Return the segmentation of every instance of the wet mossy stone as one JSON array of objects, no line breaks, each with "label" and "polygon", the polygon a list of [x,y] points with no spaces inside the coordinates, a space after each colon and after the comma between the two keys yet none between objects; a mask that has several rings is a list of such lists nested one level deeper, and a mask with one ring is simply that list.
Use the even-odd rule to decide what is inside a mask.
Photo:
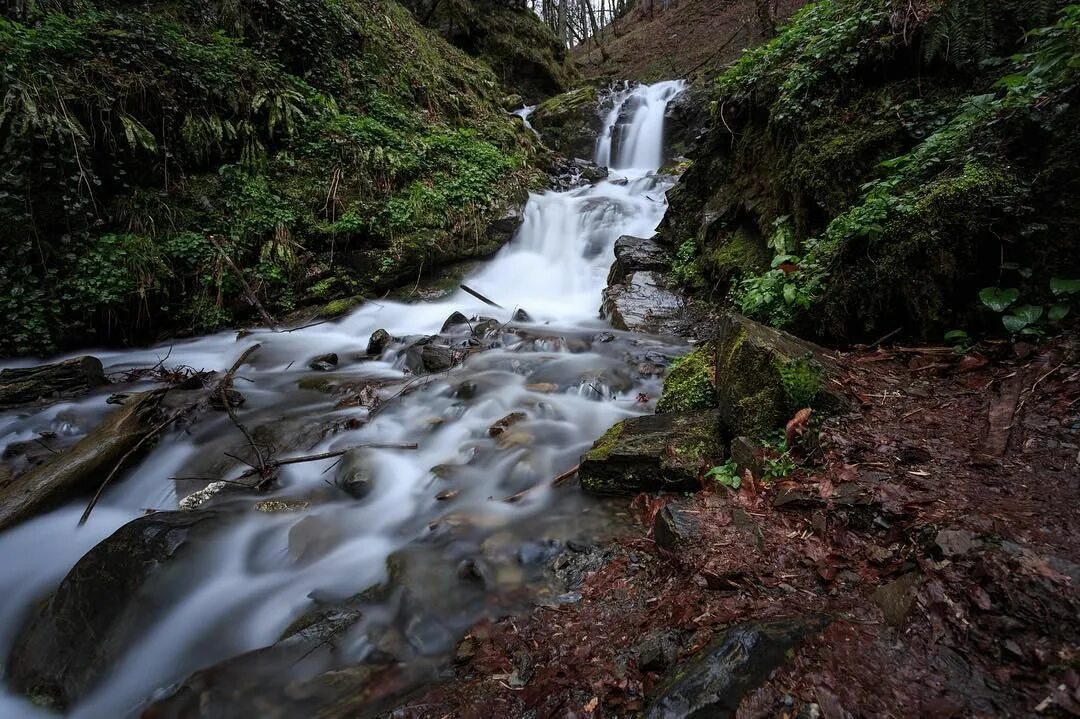
[{"label": "wet mossy stone", "polygon": [[674,361],[665,379],[662,394],[657,404],[657,412],[697,410],[717,407],[717,397],[714,374],[716,349],[712,343],[706,343]]},{"label": "wet mossy stone", "polygon": [[596,88],[586,86],[551,98],[542,103],[530,117],[530,122],[540,134],[544,143],[558,152],[569,157],[590,158],[593,154],[597,138],[602,128],[602,119],[599,113],[599,98]]},{"label": "wet mossy stone", "polygon": [[712,644],[680,665],[657,691],[654,699],[644,715],[648,719],[668,719],[734,717],[744,697],[763,684],[773,670],[783,665],[789,658],[793,649],[809,634],[820,631],[828,622],[819,616],[812,618],[742,623],[729,627]]},{"label": "wet mossy stone", "polygon": [[614,248],[615,260],[611,267],[607,281],[609,285],[625,281],[632,272],[642,271],[665,272],[671,269],[671,259],[667,249],[658,244],[655,240],[625,235],[617,239]]},{"label": "wet mossy stone", "polygon": [[694,491],[700,488],[699,476],[703,468],[719,463],[723,457],[718,410],[675,412],[629,418],[618,423],[606,432],[581,459],[579,476],[582,487],[588,494],[614,496],[635,494],[644,491]]},{"label": "wet mossy stone", "polygon": [[[759,439],[783,427],[794,413],[808,404],[817,412],[833,413],[844,405],[843,397],[830,389],[827,380],[837,367],[835,357],[826,350],[780,330],[760,324],[735,313],[728,313],[720,317],[717,329],[716,347],[715,385],[720,416],[725,430],[732,436],[746,436]],[[812,373],[819,373],[815,380],[819,390],[810,398],[806,388],[816,384]]]},{"label": "wet mossy stone", "polygon": [[17,636],[8,658],[7,667],[10,684],[39,704],[61,711],[84,697],[111,668],[118,657],[140,636],[164,598],[176,594],[182,587],[168,588],[168,583],[182,580],[173,570],[177,560],[196,542],[201,541],[215,528],[224,515],[213,511],[161,512],[134,519],[97,545],[76,563],[53,594],[40,605]]}]

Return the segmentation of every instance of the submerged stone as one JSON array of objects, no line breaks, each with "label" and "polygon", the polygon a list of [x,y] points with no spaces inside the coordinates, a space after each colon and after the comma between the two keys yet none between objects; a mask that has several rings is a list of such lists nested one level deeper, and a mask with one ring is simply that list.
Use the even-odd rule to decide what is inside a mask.
[{"label": "submerged stone", "polygon": [[620,422],[607,431],[581,459],[579,478],[583,489],[592,495],[630,495],[645,491],[694,491],[700,488],[699,477],[703,469],[718,463],[724,457],[719,426],[719,414],[714,410],[706,410],[634,417]]},{"label": "submerged stone", "polygon": [[54,593],[33,614],[15,640],[6,665],[12,687],[32,697],[35,702],[61,711],[87,694],[140,635],[161,599],[151,588],[160,581],[167,581],[177,558],[211,531],[221,514],[212,511],[160,512],[133,520],[93,548],[71,570]]}]

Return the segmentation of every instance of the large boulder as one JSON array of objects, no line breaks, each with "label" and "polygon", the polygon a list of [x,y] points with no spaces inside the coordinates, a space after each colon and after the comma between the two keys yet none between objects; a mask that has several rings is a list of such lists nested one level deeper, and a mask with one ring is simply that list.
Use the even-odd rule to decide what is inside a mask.
[{"label": "large boulder", "polygon": [[154,615],[161,593],[151,591],[154,581],[168,575],[163,570],[209,533],[221,515],[215,512],[199,511],[195,512],[163,512],[141,517],[123,526],[80,559],[49,598],[39,606],[15,640],[6,664],[12,686],[40,704],[62,711],[88,693],[145,627],[145,621]]},{"label": "large boulder", "polygon": [[58,454],[51,460],[0,486],[0,531],[49,509],[79,493],[94,488],[136,449],[142,444],[160,421],[162,401],[165,389],[127,396],[122,405],[106,417],[103,423],[72,447]]},{"label": "large boulder", "polygon": [[606,432],[580,460],[579,478],[584,491],[596,495],[631,495],[645,491],[695,491],[700,488],[700,477],[704,471],[723,460],[723,446],[720,430],[719,413],[715,410],[677,412],[629,418],[618,423]]},{"label": "large boulder", "polygon": [[545,144],[567,157],[587,159],[593,157],[597,138],[602,128],[603,120],[599,113],[599,97],[596,88],[587,86],[550,98],[539,105],[530,118],[530,122],[541,136]]},{"label": "large boulder", "polygon": [[735,313],[725,313],[718,318],[714,343],[716,362],[714,377],[717,403],[724,428],[730,436],[744,436],[760,438],[783,427],[796,411],[807,407],[826,412],[836,411],[844,402],[828,380],[837,368],[835,355],[820,347],[780,330],[760,324]]},{"label": "large boulder", "polygon": [[805,635],[823,627],[824,621],[817,617],[808,619],[745,622],[729,627],[707,647],[675,669],[670,678],[658,688],[652,703],[643,716],[647,719],[680,719],[714,717],[735,717],[743,698],[766,681],[771,672],[786,662],[791,652]]},{"label": "large boulder", "polygon": [[665,141],[665,152],[668,158],[684,157],[697,139],[707,133],[710,121],[707,95],[700,89],[692,85],[677,95],[668,103],[665,113],[664,131]]},{"label": "large boulder", "polygon": [[671,260],[668,250],[652,239],[640,238],[628,235],[624,235],[616,240],[614,247],[615,260],[611,267],[608,278],[608,285],[624,282],[632,273],[640,271],[663,272],[670,270]]},{"label": "large boulder", "polygon": [[76,396],[108,383],[100,360],[92,356],[80,356],[57,363],[24,368],[13,368],[0,370],[0,409],[38,401],[47,398]]},{"label": "large boulder", "polygon": [[669,288],[667,279],[663,274],[653,271],[637,271],[629,274],[623,281],[610,285],[604,289],[602,296],[601,314],[617,329],[660,335],[681,335],[686,326],[685,313],[686,301],[683,296]]}]

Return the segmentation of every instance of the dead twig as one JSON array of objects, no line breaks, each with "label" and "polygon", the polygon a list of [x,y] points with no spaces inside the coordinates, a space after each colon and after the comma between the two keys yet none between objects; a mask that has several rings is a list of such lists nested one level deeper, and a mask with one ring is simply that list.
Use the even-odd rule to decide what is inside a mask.
[{"label": "dead twig", "polygon": [[574,466],[565,472],[555,477],[551,483],[554,488],[560,486],[577,474],[580,469],[580,464]]},{"label": "dead twig", "polygon": [[488,305],[501,309],[505,309],[504,307],[464,284],[459,284],[460,288]]}]

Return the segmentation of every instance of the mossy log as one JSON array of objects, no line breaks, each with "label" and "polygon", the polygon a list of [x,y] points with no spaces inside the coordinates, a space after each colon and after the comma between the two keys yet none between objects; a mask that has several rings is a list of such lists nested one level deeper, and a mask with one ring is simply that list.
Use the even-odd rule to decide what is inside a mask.
[{"label": "mossy log", "polygon": [[99,359],[88,355],[73,358],[56,363],[24,368],[13,368],[0,371],[0,408],[6,408],[34,402],[46,398],[75,396],[108,383]]},{"label": "mossy log", "polygon": [[74,446],[58,455],[51,461],[36,468],[0,487],[0,532],[53,507],[80,492],[92,489],[134,448],[155,429],[164,389],[130,396],[121,407],[108,415],[102,423]]}]

